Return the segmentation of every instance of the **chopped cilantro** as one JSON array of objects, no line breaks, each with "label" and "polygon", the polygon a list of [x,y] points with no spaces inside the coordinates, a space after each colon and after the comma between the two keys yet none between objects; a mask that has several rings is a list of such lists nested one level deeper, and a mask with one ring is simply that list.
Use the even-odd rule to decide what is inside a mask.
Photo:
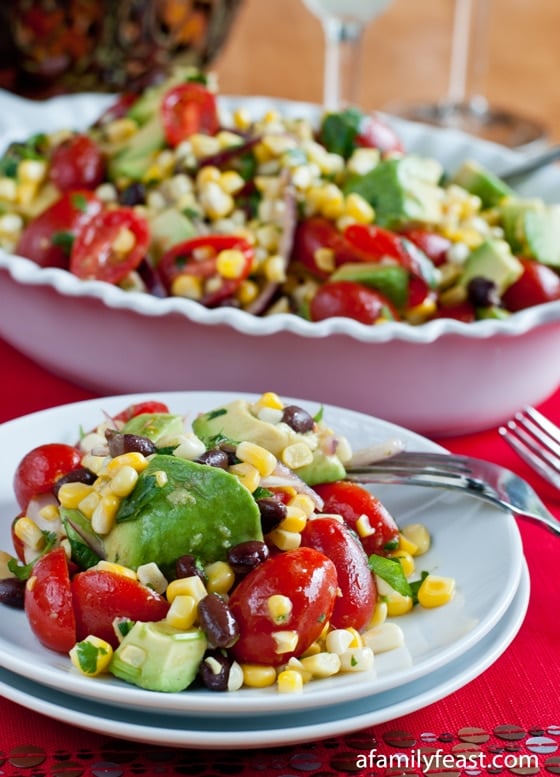
[{"label": "chopped cilantro", "polygon": [[411,596],[411,587],[398,560],[374,554],[371,554],[368,560],[370,570],[380,577],[392,587],[395,591],[404,596]]},{"label": "chopped cilantro", "polygon": [[107,649],[101,646],[95,645],[92,642],[85,640],[76,644],[76,653],[80,667],[85,674],[95,674],[97,670],[98,657],[107,654]]},{"label": "chopped cilantro", "polygon": [[58,246],[62,248],[65,255],[69,257],[74,241],[74,236],[71,232],[63,231],[53,233],[51,240],[52,244]]}]

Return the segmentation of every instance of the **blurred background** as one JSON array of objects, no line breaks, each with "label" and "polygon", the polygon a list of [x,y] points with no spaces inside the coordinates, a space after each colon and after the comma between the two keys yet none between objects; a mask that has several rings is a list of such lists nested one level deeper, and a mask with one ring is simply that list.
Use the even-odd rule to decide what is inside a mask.
[{"label": "blurred background", "polygon": [[[230,0],[231,31],[223,46],[220,33],[215,31],[212,46],[206,52],[206,59],[218,75],[220,91],[229,94],[254,95],[263,94],[292,99],[320,102],[322,94],[324,38],[321,24],[299,0]],[[367,27],[364,41],[358,102],[366,109],[382,109],[395,102],[407,104],[433,102],[445,97],[448,86],[454,0],[394,0],[387,9]],[[560,69],[560,48],[556,42],[560,24],[560,0],[481,0],[489,4],[488,57],[485,93],[491,104],[520,113],[545,125],[552,140],[560,140],[560,92],[556,77]],[[22,81],[16,79],[14,68],[15,59],[13,30],[5,22],[2,26],[4,38],[0,43],[0,85],[22,91]],[[200,53],[200,32],[205,11],[213,4],[212,0],[167,0],[166,7],[177,17],[181,16],[181,6],[197,7],[199,29],[193,20],[187,29]],[[1,10],[5,15],[18,4],[30,8],[32,0],[3,0]],[[75,4],[99,10],[104,5],[100,0],[74,0]],[[154,8],[154,2],[127,1],[123,5]],[[35,0],[35,4],[54,7],[54,0]],[[29,77],[23,86],[30,92]]]}]

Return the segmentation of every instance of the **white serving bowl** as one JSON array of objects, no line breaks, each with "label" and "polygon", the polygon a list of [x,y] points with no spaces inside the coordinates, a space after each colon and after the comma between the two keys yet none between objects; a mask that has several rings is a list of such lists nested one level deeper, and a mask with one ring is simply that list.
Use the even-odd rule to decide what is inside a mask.
[{"label": "white serving bowl", "polygon": [[[0,251],[0,336],[34,360],[63,377],[102,393],[184,390],[274,391],[366,412],[433,437],[462,434],[495,426],[526,404],[537,404],[552,394],[560,384],[560,301],[518,312],[506,321],[490,320],[467,324],[443,318],[417,327],[397,322],[370,327],[351,320],[332,319],[314,324],[290,314],[259,318],[238,310],[224,308],[209,310],[190,300],[175,298],[161,299],[144,294],[127,292],[99,281],[81,281],[63,270],[38,268],[33,262]],[[91,94],[57,98],[39,106],[4,93],[0,93],[0,108],[5,119],[0,146],[38,130],[84,126],[95,118],[111,98]],[[498,173],[520,157],[516,152],[457,133],[390,119],[408,148],[437,158],[452,172],[465,158],[474,158]],[[241,103],[258,116],[271,107],[296,115],[318,115],[316,106],[264,98],[222,98],[222,105],[229,109]],[[549,167],[518,188],[522,193],[560,202],[560,171]]]}]

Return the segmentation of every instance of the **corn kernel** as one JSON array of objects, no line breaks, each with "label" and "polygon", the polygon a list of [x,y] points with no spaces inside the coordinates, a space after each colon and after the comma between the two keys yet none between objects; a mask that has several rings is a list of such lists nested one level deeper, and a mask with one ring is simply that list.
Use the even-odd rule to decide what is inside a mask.
[{"label": "corn kernel", "polygon": [[350,648],[346,651],[340,654],[341,671],[346,672],[350,672],[367,671],[373,668],[374,664],[374,654],[370,647],[359,647],[357,648]]},{"label": "corn kernel", "polygon": [[62,484],[58,491],[58,500],[62,507],[69,509],[76,509],[82,500],[90,494],[93,490],[92,486],[84,483],[76,482],[70,482]]},{"label": "corn kernel", "polygon": [[41,550],[45,544],[45,537],[41,530],[33,520],[26,516],[22,516],[15,521],[14,526],[14,532],[17,538],[26,546],[35,551]]},{"label": "corn kernel", "polygon": [[236,292],[236,297],[242,307],[247,307],[257,298],[259,290],[257,284],[253,281],[249,279],[244,279],[240,284]]},{"label": "corn kernel", "polygon": [[229,193],[224,191],[218,183],[211,181],[203,186],[199,193],[199,201],[206,214],[210,219],[214,220],[225,217],[232,213],[235,207],[235,202],[233,198]]},{"label": "corn kernel", "polygon": [[395,591],[392,595],[387,598],[387,610],[388,616],[392,617],[405,614],[411,611],[413,607],[413,602],[412,597],[402,595]]},{"label": "corn kernel", "polygon": [[398,560],[400,564],[405,577],[412,575],[415,570],[415,563],[413,558],[411,554],[400,549],[387,554],[392,559]]},{"label": "corn kernel", "polygon": [[100,501],[101,497],[100,493],[94,490],[93,490],[83,498],[79,503],[77,507],[82,514],[86,517],[91,520],[92,516]]},{"label": "corn kernel", "polygon": [[217,256],[216,261],[216,268],[219,274],[228,279],[239,279],[244,272],[246,265],[246,258],[242,251],[235,249],[222,250]]},{"label": "corn kernel", "polygon": [[373,222],[375,217],[375,211],[366,199],[357,193],[353,192],[346,196],[344,204],[344,213],[355,221],[360,224],[369,224]]},{"label": "corn kernel", "polygon": [[197,616],[197,601],[193,596],[180,594],[175,596],[166,615],[166,622],[171,626],[180,630],[188,630],[195,624]]},{"label": "corn kernel", "polygon": [[279,625],[287,622],[290,618],[293,608],[293,604],[290,598],[281,594],[274,594],[267,598],[267,607],[270,618],[275,624]]},{"label": "corn kernel", "polygon": [[253,405],[252,409],[257,415],[261,408],[271,408],[277,410],[284,410],[284,404],[277,394],[273,392],[264,392]]},{"label": "corn kernel", "polygon": [[427,608],[437,607],[448,603],[453,598],[455,591],[455,580],[452,578],[433,575],[428,575],[421,584],[418,590],[418,601],[421,606]]},{"label": "corn kernel", "polygon": [[263,447],[249,441],[242,441],[236,448],[236,456],[242,461],[255,467],[259,472],[261,476],[265,477],[271,474],[277,465],[277,459],[273,454]]},{"label": "corn kernel", "polygon": [[148,466],[148,460],[143,454],[135,451],[119,455],[108,462],[106,469],[108,475],[112,475],[118,471],[121,467],[128,466],[140,473]]},{"label": "corn kernel", "polygon": [[241,664],[244,685],[254,688],[262,688],[272,686],[276,681],[277,674],[275,667],[266,665],[252,664]]},{"label": "corn kernel", "polygon": [[419,555],[418,552],[418,546],[403,534],[401,530],[399,536],[398,549],[413,556]]},{"label": "corn kernel", "polygon": [[184,273],[183,273],[174,278],[171,284],[171,295],[181,297],[198,301],[203,297],[203,278]]},{"label": "corn kernel", "polygon": [[168,581],[155,562],[149,562],[139,566],[136,571],[138,580],[144,585],[152,589],[160,594],[164,594],[168,585]]},{"label": "corn kernel", "polygon": [[234,171],[225,171],[220,175],[219,182],[223,190],[230,194],[235,194],[245,185],[245,181],[241,175]]},{"label": "corn kernel", "polygon": [[120,501],[116,495],[110,494],[105,494],[100,500],[93,512],[91,519],[92,529],[97,533],[103,535],[108,534],[113,527],[115,523],[116,514],[120,505]]},{"label": "corn kernel", "polygon": [[281,631],[272,632],[271,635],[275,645],[275,653],[279,654],[288,653],[296,650],[299,639],[299,633],[295,630],[279,630]]},{"label": "corn kernel", "polygon": [[308,445],[303,442],[296,442],[285,447],[281,454],[281,461],[288,467],[294,470],[312,463],[313,459],[313,454]]},{"label": "corn kernel", "polygon": [[4,177],[0,179],[0,200],[3,200],[7,202],[15,203],[17,198],[17,184],[14,178]]},{"label": "corn kernel", "polygon": [[396,623],[388,622],[369,629],[363,634],[364,644],[368,647],[376,654],[396,649],[404,645],[404,635],[402,630]]},{"label": "corn kernel", "polygon": [[278,549],[283,551],[294,550],[300,547],[301,543],[301,533],[298,532],[288,531],[278,528],[271,530],[267,536],[267,539],[275,545]]},{"label": "corn kernel", "polygon": [[277,679],[278,691],[281,693],[294,693],[301,692],[303,688],[303,678],[300,672],[292,669],[287,669],[280,672]]},{"label": "corn kernel", "polygon": [[[430,534],[425,525],[418,523],[414,524],[410,524],[403,527],[402,526],[401,535],[406,540],[414,544],[416,548],[415,552],[409,551],[413,555],[421,555],[425,553],[429,550],[431,543],[431,539]],[[401,546],[402,539],[399,544]]]},{"label": "corn kernel", "polygon": [[209,564],[205,567],[206,587],[209,593],[225,594],[230,591],[235,581],[235,574],[232,568],[227,562],[221,561],[217,561]]},{"label": "corn kernel", "polygon": [[382,600],[378,600],[371,618],[368,624],[368,628],[371,629],[375,628],[381,625],[386,621],[388,608],[386,602]]},{"label": "corn kernel", "polygon": [[267,280],[272,282],[283,283],[287,279],[286,270],[286,261],[284,257],[275,253],[274,255],[268,257],[264,263],[264,273]]},{"label": "corn kernel", "polygon": [[119,254],[125,254],[129,252],[134,248],[136,241],[135,234],[129,229],[121,226],[112,244],[112,250]]},{"label": "corn kernel", "polygon": [[315,512],[315,504],[311,498],[307,494],[301,493],[297,493],[288,501],[288,507],[297,509],[302,511],[305,516],[309,517]]},{"label": "corn kernel", "polygon": [[370,520],[368,514],[361,514],[358,518],[356,522],[355,527],[357,533],[359,537],[364,538],[373,535],[375,532],[375,528],[371,526]]},{"label": "corn kernel", "polygon": [[69,653],[72,664],[82,673],[88,676],[96,676],[107,670],[113,655],[113,648],[108,642],[94,635],[88,635],[85,639],[75,644]]},{"label": "corn kernel", "polygon": [[126,117],[124,117],[110,122],[103,127],[103,132],[107,140],[112,143],[115,143],[128,140],[131,137],[138,131],[138,126],[135,121]]},{"label": "corn kernel", "polygon": [[191,145],[192,151],[197,159],[200,159],[206,156],[212,156],[220,151],[220,142],[216,137],[199,133],[195,133],[189,137]]},{"label": "corn kernel", "polygon": [[320,652],[313,655],[304,657],[300,659],[303,668],[310,673],[313,677],[320,678],[325,678],[337,674],[341,668],[341,661],[340,656],[335,653]]},{"label": "corn kernel", "polygon": [[104,560],[100,560],[95,566],[95,570],[105,571],[125,577],[133,580],[137,580],[137,573],[133,569],[117,563]]},{"label": "corn kernel", "polygon": [[306,514],[299,508],[288,505],[286,509],[287,513],[285,518],[280,522],[277,528],[283,531],[301,533],[304,529],[307,523],[308,518]]},{"label": "corn kernel", "polygon": [[40,517],[46,521],[50,522],[54,522],[60,518],[60,513],[58,507],[54,504],[48,504],[42,508],[39,512]]},{"label": "corn kernel", "polygon": [[138,471],[129,465],[123,465],[116,473],[111,480],[110,485],[111,491],[117,496],[122,498],[128,496],[134,488],[138,479]]},{"label": "corn kernel", "polygon": [[252,494],[260,484],[261,476],[258,469],[250,463],[241,462],[230,466],[229,472],[237,477],[241,484],[244,485]]},{"label": "corn kernel", "polygon": [[244,131],[249,129],[252,123],[252,119],[248,110],[243,108],[239,108],[233,112],[233,118],[236,129],[237,128]]},{"label": "corn kernel", "polygon": [[201,578],[196,575],[183,578],[178,578],[170,582],[166,591],[166,598],[171,604],[177,595],[187,595],[193,597],[197,603],[208,594],[208,592]]}]

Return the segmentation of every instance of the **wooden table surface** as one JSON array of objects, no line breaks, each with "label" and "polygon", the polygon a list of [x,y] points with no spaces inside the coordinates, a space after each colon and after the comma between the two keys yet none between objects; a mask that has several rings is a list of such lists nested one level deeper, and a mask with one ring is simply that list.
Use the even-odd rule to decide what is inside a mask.
[{"label": "wooden table surface", "polygon": [[[321,26],[299,0],[245,0],[231,37],[214,67],[219,76],[220,91],[231,94],[263,94],[298,100],[320,101],[322,96],[323,39]],[[393,101],[412,103],[437,100],[446,95],[448,83],[454,0],[394,0],[388,9],[369,26],[364,39],[359,98],[361,106],[368,109],[383,109]],[[560,69],[560,0],[482,0],[491,3],[487,75],[485,87],[486,95],[494,105],[518,112],[546,125],[551,140],[560,141],[560,91],[557,80]]]}]

